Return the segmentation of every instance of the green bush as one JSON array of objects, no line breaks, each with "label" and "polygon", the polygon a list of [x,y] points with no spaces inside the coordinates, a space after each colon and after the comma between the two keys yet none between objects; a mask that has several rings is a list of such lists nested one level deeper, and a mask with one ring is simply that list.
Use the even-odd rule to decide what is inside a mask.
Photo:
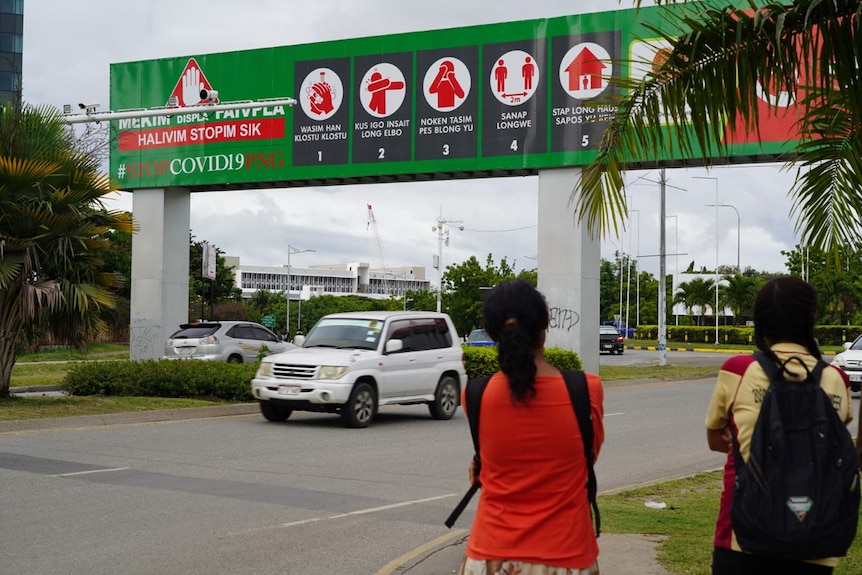
[{"label": "green bush", "polygon": [[[494,375],[499,369],[496,347],[482,347],[464,346],[466,370],[468,378]],[[561,370],[575,370],[582,369],[582,363],[577,353],[557,348],[545,348],[545,356],[549,363]]]},{"label": "green bush", "polygon": [[[704,343],[715,344],[715,326],[685,326],[667,325],[667,341],[684,342],[692,344]],[[846,341],[853,341],[862,331],[862,326],[821,325],[815,327],[815,337],[820,346],[839,346]],[[747,326],[723,326],[718,327],[719,343],[728,344],[754,345],[754,328]],[[638,327],[635,333],[636,339],[658,340],[658,326],[652,325],[644,325]]]},{"label": "green bush", "polygon": [[72,395],[82,396],[91,395],[106,395],[185,398],[215,398],[232,401],[252,401],[250,383],[257,369],[257,364],[229,364],[220,362],[172,360],[149,360],[140,362],[118,361],[92,362],[77,364],[68,371],[61,385],[64,390]]}]

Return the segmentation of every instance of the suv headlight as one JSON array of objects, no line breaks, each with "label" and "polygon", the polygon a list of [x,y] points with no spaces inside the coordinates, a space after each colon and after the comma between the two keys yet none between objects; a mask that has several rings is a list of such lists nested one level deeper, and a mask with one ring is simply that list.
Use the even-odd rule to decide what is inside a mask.
[{"label": "suv headlight", "polygon": [[837,354],[833,359],[831,363],[833,365],[843,368],[845,365],[845,359],[841,354]]},{"label": "suv headlight", "polygon": [[318,379],[327,379],[336,380],[344,376],[348,372],[348,368],[344,366],[321,366],[318,373]]},{"label": "suv headlight", "polygon": [[262,361],[259,365],[257,372],[257,377],[272,377],[273,372],[272,367],[272,362],[266,362]]}]

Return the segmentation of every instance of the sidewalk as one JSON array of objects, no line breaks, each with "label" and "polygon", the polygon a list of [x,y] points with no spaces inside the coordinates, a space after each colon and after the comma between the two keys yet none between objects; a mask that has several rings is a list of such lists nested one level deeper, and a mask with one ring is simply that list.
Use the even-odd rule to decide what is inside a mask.
[{"label": "sidewalk", "polygon": [[[628,534],[616,534],[602,533],[598,540],[600,549],[599,564],[601,575],[671,575],[656,561],[656,547],[662,537]],[[419,575],[457,575],[465,548],[467,533],[455,540],[455,541],[432,550],[391,571],[392,574]]]},{"label": "sidewalk", "polygon": [[[208,407],[126,412],[99,415],[0,421],[0,434],[44,430],[72,429],[99,426],[148,423],[174,420],[233,416],[255,414],[259,412],[258,403],[243,403]],[[662,538],[657,536],[603,533],[599,538],[600,555],[599,560],[601,575],[671,575],[656,560],[656,547]],[[469,532],[461,528],[461,533],[451,539],[402,561],[394,561],[376,575],[454,575],[458,573]]]}]

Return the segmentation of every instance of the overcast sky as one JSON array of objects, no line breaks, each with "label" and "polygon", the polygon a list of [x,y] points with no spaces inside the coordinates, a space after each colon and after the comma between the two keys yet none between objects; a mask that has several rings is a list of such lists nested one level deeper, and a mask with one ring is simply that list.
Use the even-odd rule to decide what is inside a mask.
[{"label": "overcast sky", "polygon": [[[71,3],[58,0],[27,0],[25,8],[23,91],[26,102],[37,104],[101,103],[100,112],[109,110],[109,67],[111,63],[297,44],[413,31],[550,17],[631,7],[631,2],[610,0],[436,0],[428,3],[409,0],[318,0],[310,3],[291,0],[149,0],[145,2],[87,0]],[[431,230],[438,217],[464,223],[451,225],[449,246],[443,249],[444,265],[462,262],[474,254],[482,263],[489,252],[498,261],[504,256],[519,269],[537,267],[537,177],[442,182],[220,192],[192,195],[191,229],[197,239],[209,241],[248,265],[285,265],[288,245],[317,252],[292,256],[292,266],[359,261],[390,267],[409,265],[425,266],[427,277],[437,282],[431,259],[437,252],[437,234]],[[776,272],[786,271],[781,253],[796,244],[788,194],[793,178],[775,165],[699,170],[669,170],[667,252],[684,254],[668,258],[667,271],[684,270],[690,262],[712,269],[716,262],[716,239],[719,265],[736,266],[738,253],[741,266]],[[610,259],[619,248],[640,258],[641,267],[657,275],[659,249],[657,172],[630,172],[628,194],[633,215],[630,236],[603,240],[602,257]],[[132,210],[131,194],[120,192],[108,207]],[[716,235],[716,209],[704,205],[716,203],[716,181],[719,203],[736,207],[740,217],[730,208],[718,209],[719,231]],[[377,226],[368,226],[367,204],[372,204]],[[718,180],[695,179],[706,174]]]}]

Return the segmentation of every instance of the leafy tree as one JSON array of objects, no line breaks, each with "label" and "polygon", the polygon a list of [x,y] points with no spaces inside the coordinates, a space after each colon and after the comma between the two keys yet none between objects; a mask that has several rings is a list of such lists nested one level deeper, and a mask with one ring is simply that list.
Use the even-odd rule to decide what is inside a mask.
[{"label": "leafy tree", "polygon": [[235,284],[235,275],[232,267],[228,268],[220,250],[214,245],[210,248],[216,250],[216,281],[211,281],[202,277],[203,253],[203,241],[196,241],[193,235],[190,235],[189,256],[189,317],[205,317],[205,306],[210,303],[210,310],[213,319],[226,319],[217,316],[212,306],[224,300],[240,300],[242,295],[241,290]]},{"label": "leafy tree", "polygon": [[407,310],[413,310],[432,311],[436,310],[436,294],[428,290],[407,290],[406,294],[407,302]]},{"label": "leafy tree", "polygon": [[450,314],[460,335],[465,334],[481,325],[482,315],[483,291],[496,285],[502,281],[516,277],[513,269],[504,257],[497,266],[492,255],[488,255],[483,269],[474,255],[461,264],[448,266],[443,276],[443,285],[446,304],[444,310]]},{"label": "leafy tree", "polygon": [[579,217],[591,232],[617,230],[627,212],[623,174],[628,162],[662,157],[670,148],[678,149],[688,158],[699,157],[707,166],[726,157],[738,131],[758,130],[761,85],[787,94],[800,108],[793,131],[799,136],[789,164],[798,170],[791,194],[802,243],[835,256],[841,247],[857,243],[859,231],[856,215],[862,208],[862,77],[859,66],[862,59],[859,0],[796,0],[785,2],[733,2],[736,7],[681,0],[655,0],[664,6],[666,30],[649,27],[647,33],[668,43],[669,49],[663,63],[652,68],[643,80],[615,79],[624,88],[616,103],[619,109],[608,125],[598,156],[583,172],[580,186],[573,193]]},{"label": "leafy tree", "polygon": [[134,224],[128,214],[104,209],[103,197],[115,190],[107,176],[100,172],[98,160],[76,148],[68,128],[60,114],[51,108],[24,105],[0,108],[0,334],[0,398],[9,397],[11,369],[26,341],[32,341],[43,327],[57,338],[84,350],[92,336],[108,333],[100,311],[114,306],[121,277],[114,273],[104,272],[102,256],[111,247],[104,235],[112,229],[132,233]]}]

